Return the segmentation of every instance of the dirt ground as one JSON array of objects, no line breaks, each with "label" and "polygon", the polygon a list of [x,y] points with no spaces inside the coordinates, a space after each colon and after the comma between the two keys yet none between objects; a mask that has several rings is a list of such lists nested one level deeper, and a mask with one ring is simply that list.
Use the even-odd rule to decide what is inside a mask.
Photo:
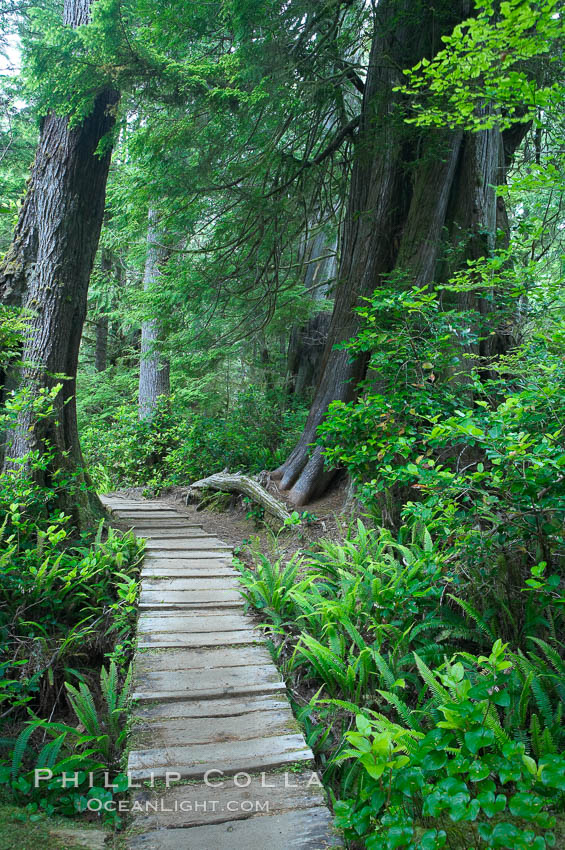
[{"label": "dirt ground", "polygon": [[[231,497],[226,509],[210,509],[186,503],[188,487],[168,488],[152,500],[173,507],[188,518],[233,547],[247,562],[249,550],[257,551],[269,557],[282,557],[286,560],[297,551],[315,548],[317,540],[321,538],[338,539],[344,536],[348,526],[358,513],[347,504],[347,486],[342,482],[325,496],[298,509],[299,514],[306,512],[316,519],[280,531],[279,522],[266,514],[264,521],[257,521],[252,517],[247,517],[250,505],[244,505],[242,497],[236,494]],[[152,498],[143,488],[130,488],[117,491],[111,495],[135,498]],[[283,496],[274,482],[267,482],[269,491],[287,505],[289,512],[295,510]]]}]

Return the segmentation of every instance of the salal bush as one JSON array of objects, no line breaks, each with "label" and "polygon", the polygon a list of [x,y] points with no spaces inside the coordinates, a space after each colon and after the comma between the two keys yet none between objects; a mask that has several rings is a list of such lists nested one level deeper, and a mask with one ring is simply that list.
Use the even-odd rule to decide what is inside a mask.
[{"label": "salal bush", "polygon": [[[481,596],[490,591],[495,580],[503,590],[500,596],[513,599],[532,567],[544,562],[549,572],[562,574],[564,565],[565,475],[565,373],[561,353],[542,334],[532,335],[526,345],[494,363],[472,356],[480,347],[479,326],[483,337],[495,332],[470,313],[447,308],[446,295],[421,289],[385,290],[376,293],[360,311],[364,325],[357,338],[345,344],[355,353],[367,352],[370,358],[369,379],[359,400],[348,404],[334,402],[320,432],[327,463],[346,467],[356,482],[358,497],[379,520],[394,528],[415,521],[425,524],[444,553],[471,576]],[[510,629],[511,614],[504,628]]]},{"label": "salal bush", "polygon": [[488,657],[462,653],[433,672],[420,661],[418,665],[423,684],[431,696],[427,723],[419,711],[408,714],[409,725],[397,724],[375,710],[356,714],[356,730],[345,733],[345,744],[336,760],[351,763],[359,770],[355,797],[335,803],[338,821],[352,841],[362,839],[367,850],[387,850],[400,847],[409,850],[435,850],[442,847],[541,849],[556,846],[556,814],[562,807],[565,788],[565,757],[548,750],[535,757],[528,753],[525,744],[510,737],[502,726],[500,711],[510,705],[512,699],[508,689],[508,675],[513,666],[501,641],[496,641]]}]

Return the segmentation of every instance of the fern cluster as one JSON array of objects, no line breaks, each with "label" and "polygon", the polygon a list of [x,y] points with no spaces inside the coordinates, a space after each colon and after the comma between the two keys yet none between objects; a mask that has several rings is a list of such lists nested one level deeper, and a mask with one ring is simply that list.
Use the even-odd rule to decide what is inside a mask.
[{"label": "fern cluster", "polygon": [[359,716],[371,718],[380,735],[392,735],[400,751],[412,759],[418,754],[421,740],[450,723],[453,727],[450,748],[454,755],[466,746],[467,728],[454,719],[461,710],[474,718],[471,731],[491,742],[501,760],[497,780],[507,775],[503,751],[522,752],[525,758],[540,764],[559,756],[565,745],[562,721],[565,692],[564,646],[554,636],[562,625],[562,608],[552,605],[553,583],[546,591],[541,567],[532,582],[524,587],[524,610],[530,614],[516,631],[523,639],[513,647],[504,646],[497,636],[490,598],[481,611],[456,572],[451,570],[428,532],[420,523],[395,538],[387,531],[369,529],[359,520],[351,535],[339,542],[321,541],[319,551],[272,563],[262,555],[254,570],[241,566],[247,602],[262,612],[266,626],[279,635],[279,656],[285,673],[292,679],[297,711],[326,780],[338,798],[348,801],[350,816],[359,819],[364,806],[370,811],[363,790],[369,755],[351,752],[352,725]]},{"label": "fern cluster", "polygon": [[[84,803],[84,794],[92,795],[92,788],[98,790],[93,778],[100,778],[100,786],[104,785],[104,775],[114,774],[122,779],[119,773],[120,763],[127,736],[127,717],[131,678],[131,666],[123,676],[113,659],[108,668],[101,667],[99,689],[95,693],[85,681],[80,681],[77,687],[69,682],[65,683],[68,701],[77,721],[77,726],[35,718],[26,723],[15,741],[5,739],[1,742],[11,753],[11,758],[3,765],[0,761],[0,782],[7,784],[18,801],[26,804],[32,812],[39,804],[46,813],[60,812],[74,815]],[[71,794],[64,792],[63,774],[76,773],[79,778]],[[35,771],[48,768],[51,772],[49,781],[40,785],[35,781]],[[46,736],[53,739],[38,746]],[[123,779],[122,785],[127,786],[127,780]]]}]

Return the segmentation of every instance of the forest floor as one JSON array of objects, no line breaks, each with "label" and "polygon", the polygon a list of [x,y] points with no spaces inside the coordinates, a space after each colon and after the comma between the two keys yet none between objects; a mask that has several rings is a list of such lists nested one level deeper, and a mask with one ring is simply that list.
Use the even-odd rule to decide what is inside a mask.
[{"label": "forest floor", "polygon": [[0,850],[35,850],[39,847],[43,850],[80,850],[84,848],[91,850],[103,850],[111,845],[104,844],[108,834],[102,829],[85,825],[83,821],[79,826],[76,821],[52,816],[48,817],[39,817],[35,822],[25,815],[20,808],[0,802]]},{"label": "forest floor", "polygon": [[[325,496],[299,508],[298,514],[306,513],[314,519],[286,529],[279,534],[279,528],[268,515],[263,522],[248,516],[249,507],[244,505],[241,496],[234,495],[225,509],[200,508],[194,505],[186,505],[187,487],[166,488],[156,499],[159,503],[170,505],[190,520],[202,526],[204,530],[215,535],[236,549],[238,555],[243,546],[269,557],[282,557],[286,560],[297,552],[315,548],[319,539],[339,540],[345,536],[348,527],[359,514],[358,508],[347,506],[347,487],[342,483]],[[118,490],[113,495],[131,498],[153,498],[146,494],[143,487]],[[287,505],[289,512],[296,510],[286,500],[275,485],[271,484],[269,491]]]}]

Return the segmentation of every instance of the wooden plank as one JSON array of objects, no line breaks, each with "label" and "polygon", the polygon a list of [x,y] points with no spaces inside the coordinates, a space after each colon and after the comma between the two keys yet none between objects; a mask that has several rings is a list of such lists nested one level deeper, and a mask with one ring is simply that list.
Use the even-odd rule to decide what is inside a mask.
[{"label": "wooden plank", "polygon": [[183,561],[189,560],[193,558],[200,559],[215,559],[231,556],[231,550],[216,548],[210,548],[207,543],[205,548],[191,550],[188,554],[186,549],[180,550],[172,550],[154,549],[149,552],[151,556],[160,560],[166,559],[172,561],[178,560]]},{"label": "wooden plank", "polygon": [[204,671],[204,676],[215,668],[234,668],[256,666],[270,666],[275,673],[276,671],[267,648],[263,645],[255,647],[249,647],[242,650],[238,648],[206,649],[197,649],[190,651],[148,651],[137,655],[135,662],[135,669],[137,673],[186,671],[191,672],[198,670]]},{"label": "wooden plank", "polygon": [[326,807],[318,806],[310,809],[298,809],[269,816],[258,816],[189,828],[152,830],[143,835],[130,837],[127,842],[128,850],[240,850],[307,850],[325,850],[332,847],[343,847],[341,840],[332,830],[332,816]]},{"label": "wooden plank", "polygon": [[201,783],[172,787],[167,790],[144,789],[133,794],[133,800],[137,805],[137,812],[134,816],[134,825],[144,829],[193,827],[213,823],[244,819],[257,815],[271,815],[292,810],[326,806],[326,798],[318,776],[313,770],[298,774],[265,773],[260,776],[249,776],[244,786],[236,784],[232,778],[227,777],[216,783]]},{"label": "wooden plank", "polygon": [[172,518],[177,519],[182,516],[176,511],[169,509],[164,509],[157,512],[148,510],[140,511],[122,510],[116,511],[119,518],[126,521],[140,519],[151,519],[157,516],[164,518]]},{"label": "wooden plank", "polygon": [[180,778],[203,778],[209,771],[220,771],[227,776],[240,772],[252,772],[271,769],[298,762],[313,762],[313,752],[305,745],[303,735],[291,734],[270,737],[223,741],[218,743],[209,743],[184,746],[174,744],[161,748],[152,748],[129,751],[128,768],[133,780],[166,778],[167,773],[176,772],[180,774]]},{"label": "wooden plank", "polygon": [[213,578],[226,577],[239,578],[239,573],[232,568],[225,566],[221,567],[212,565],[209,567],[202,566],[194,568],[172,565],[156,567],[143,567],[140,574],[142,579],[147,578],[164,578],[168,577],[201,578]]},{"label": "wooden plank", "polygon": [[241,587],[241,586],[236,576],[222,576],[218,577],[208,576],[199,576],[195,577],[179,576],[169,576],[146,577],[143,581],[143,589],[146,591],[159,591],[163,590],[174,591],[180,590],[201,591],[227,590]]},{"label": "wooden plank", "polygon": [[132,750],[167,748],[173,740],[175,747],[196,744],[215,743],[220,744],[234,740],[242,740],[299,734],[298,725],[288,704],[282,709],[262,712],[259,717],[255,712],[229,717],[207,718],[205,722],[200,718],[174,718],[137,725],[133,729],[130,745]]},{"label": "wooden plank", "polygon": [[251,629],[253,625],[251,618],[238,614],[219,614],[213,611],[184,614],[173,612],[166,617],[162,613],[158,616],[144,614],[140,615],[138,622],[138,633],[142,635],[147,632],[213,632],[217,631],[226,632]]},{"label": "wooden plank", "polygon": [[183,550],[190,551],[191,549],[230,550],[232,549],[217,538],[210,535],[206,535],[205,539],[176,536],[172,538],[162,537],[158,535],[154,535],[147,539],[146,548],[147,552],[152,554],[154,549],[167,550]]},{"label": "wooden plank", "polygon": [[287,689],[274,665],[268,665],[219,667],[207,670],[201,669],[136,673],[134,681],[134,699],[159,701],[167,699],[214,699],[218,697],[273,693]]},{"label": "wooden plank", "polygon": [[135,526],[141,528],[202,528],[202,526],[195,522],[190,522],[180,514],[175,514],[175,516],[167,517],[160,516],[143,518],[135,520]]},{"label": "wooden plank", "polygon": [[141,649],[154,648],[193,648],[245,646],[255,644],[263,639],[256,631],[246,631],[214,632],[154,632],[150,634],[141,635],[136,646]]},{"label": "wooden plank", "polygon": [[156,614],[157,612],[178,614],[183,612],[210,611],[217,611],[224,610],[228,612],[237,611],[243,609],[243,599],[239,602],[235,601],[219,602],[193,602],[189,601],[181,602],[138,602],[139,612]]},{"label": "wooden plank", "polygon": [[145,591],[142,586],[140,598],[140,606],[159,606],[163,605],[176,606],[193,606],[201,604],[211,605],[228,603],[243,606],[243,599],[238,590],[197,590],[193,591],[187,590],[170,591],[164,590],[149,590]]},{"label": "wooden plank", "polygon": [[138,537],[143,537],[149,540],[158,539],[168,540],[169,539],[183,540],[202,539],[214,539],[212,535],[197,527],[192,528],[188,527],[182,527],[167,529],[160,527],[153,530],[136,525],[132,527]]},{"label": "wooden plank", "polygon": [[146,702],[135,706],[135,717],[144,720],[159,720],[173,718],[200,718],[229,717],[254,712],[257,717],[257,723],[260,724],[260,716],[262,712],[276,710],[289,705],[285,694],[276,693],[263,695],[252,695],[246,694],[235,697],[224,697],[202,700],[195,699],[164,702]]},{"label": "wooden plank", "polygon": [[144,560],[144,566],[148,568],[167,566],[179,569],[186,567],[197,569],[195,568],[209,569],[218,566],[231,566],[232,558],[231,553],[213,552],[207,552],[203,555],[197,555],[194,553],[190,553],[190,557],[155,557],[146,553]]},{"label": "wooden plank", "polygon": [[215,668],[234,668],[256,666],[269,666],[276,671],[267,648],[264,644],[242,650],[235,648],[181,650],[177,651],[171,650],[165,652],[158,650],[139,653],[136,659],[135,668],[139,673],[158,672],[193,671],[200,670],[204,671],[204,675]]}]

